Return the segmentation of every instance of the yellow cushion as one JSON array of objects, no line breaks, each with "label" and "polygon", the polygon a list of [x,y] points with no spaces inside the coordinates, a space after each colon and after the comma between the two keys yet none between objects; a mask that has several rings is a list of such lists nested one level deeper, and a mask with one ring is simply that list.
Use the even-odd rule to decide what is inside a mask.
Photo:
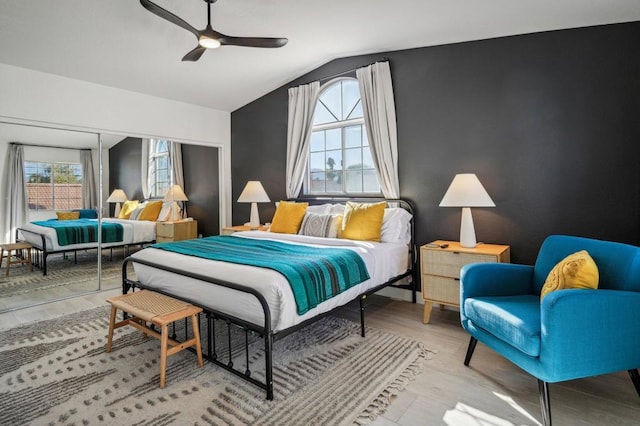
[{"label": "yellow cushion", "polygon": [[151,201],[147,203],[143,210],[138,217],[137,221],[138,220],[156,221],[161,209],[164,201],[161,200],[157,201]]},{"label": "yellow cushion", "polygon": [[280,201],[274,215],[270,229],[271,232],[291,234],[296,234],[300,227],[308,206],[308,203],[299,203]]},{"label": "yellow cushion", "polygon": [[339,234],[339,238],[370,241],[380,241],[381,229],[386,203],[385,201],[378,203],[365,203],[347,202],[343,217],[341,231]]},{"label": "yellow cushion", "polygon": [[134,211],[138,204],[138,200],[128,200],[130,201],[125,201],[123,206],[122,206],[118,216],[118,218],[123,219],[129,219],[129,217],[133,211]]},{"label": "yellow cushion", "polygon": [[556,290],[567,289],[597,289],[599,281],[599,274],[597,266],[587,251],[583,250],[566,257],[561,261],[549,272],[541,292],[541,299],[551,292]]},{"label": "yellow cushion", "polygon": [[59,220],[70,220],[79,219],[80,211],[75,211],[77,212],[56,212],[57,218]]}]

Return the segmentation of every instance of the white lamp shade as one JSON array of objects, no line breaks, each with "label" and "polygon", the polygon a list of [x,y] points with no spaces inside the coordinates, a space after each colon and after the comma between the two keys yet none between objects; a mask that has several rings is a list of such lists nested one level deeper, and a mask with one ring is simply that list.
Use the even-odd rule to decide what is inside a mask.
[{"label": "white lamp shade", "polygon": [[495,207],[495,204],[475,174],[457,174],[450,185],[440,203],[439,207]]},{"label": "white lamp shade", "polygon": [[118,203],[125,202],[128,200],[127,196],[123,190],[121,189],[114,189],[114,190],[110,195],[107,200],[107,202],[112,203]]},{"label": "white lamp shade", "polygon": [[176,184],[171,187],[167,192],[164,197],[164,201],[188,201],[188,198],[181,187],[179,187],[181,186]]},{"label": "white lamp shade", "polygon": [[237,201],[243,203],[248,203],[269,202],[271,201],[263,187],[260,181],[248,181],[245,187],[239,197]]}]

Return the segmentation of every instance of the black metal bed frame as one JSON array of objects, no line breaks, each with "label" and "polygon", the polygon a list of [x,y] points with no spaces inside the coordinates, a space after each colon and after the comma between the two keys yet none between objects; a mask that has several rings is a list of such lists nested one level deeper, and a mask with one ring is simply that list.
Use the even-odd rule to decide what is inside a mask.
[{"label": "black metal bed frame", "polygon": [[[73,252],[74,256],[74,264],[77,264],[77,253],[78,251],[98,249],[97,242],[95,247],[87,247],[71,249],[53,250],[48,250],[46,243],[45,234],[21,228],[17,228],[15,232],[15,241],[25,241],[19,239],[19,233],[27,233],[41,237],[41,246],[30,243],[35,251],[35,255],[33,263],[43,271],[43,276],[47,276],[47,258],[49,255],[61,253],[69,253]],[[155,242],[153,241],[146,241],[133,244],[111,245],[107,247],[103,247],[103,249],[107,248],[110,249],[110,260],[113,260],[113,248],[124,248],[126,258],[129,254],[129,246],[141,246]]]},{"label": "black metal bed frame", "polygon": [[[198,318],[200,328],[202,315],[206,318],[206,332],[201,332],[201,336],[208,338],[202,349],[204,358],[239,377],[265,390],[267,400],[273,400],[273,343],[330,314],[345,305],[340,306],[290,327],[276,332],[272,330],[270,309],[264,297],[254,288],[190,272],[144,260],[127,257],[122,266],[122,291],[124,295],[131,290],[148,288],[137,281],[127,277],[128,265],[136,263],[195,279],[251,295],[259,301],[263,311],[264,325],[262,326],[222,312],[204,305],[202,300],[195,300],[179,297],[183,301],[202,307],[203,311]],[[411,283],[408,287],[412,292],[412,302],[416,302],[417,265],[416,249],[414,241],[414,221],[412,217],[411,224],[411,241],[408,248],[410,257],[407,271],[390,279],[386,282],[359,294],[353,300],[359,299],[361,336],[365,338],[365,321],[364,316],[366,297],[404,278],[411,277]],[[265,381],[263,382],[251,376],[249,357],[249,333],[254,333],[264,340],[265,362]],[[244,332],[245,371],[235,368],[231,348],[231,330],[232,325]],[[215,320],[221,320],[226,323],[229,345],[227,362],[220,358],[217,352],[215,334]],[[365,200],[370,202],[378,200],[397,204],[411,213],[414,218],[413,204],[404,200],[326,198],[300,199],[318,204],[336,201]],[[184,327],[184,338],[187,339],[188,329],[186,321]],[[176,339],[174,322],[172,338]],[[154,291],[164,293],[158,289],[149,288]],[[177,296],[165,293],[173,298]]]}]

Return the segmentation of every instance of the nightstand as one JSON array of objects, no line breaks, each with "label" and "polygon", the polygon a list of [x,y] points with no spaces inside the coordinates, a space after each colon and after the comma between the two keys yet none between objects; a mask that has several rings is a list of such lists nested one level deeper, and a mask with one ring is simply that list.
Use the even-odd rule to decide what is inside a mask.
[{"label": "nightstand", "polygon": [[255,230],[266,231],[268,230],[268,227],[262,225],[256,229],[252,229],[251,227],[243,225],[239,225],[237,226],[233,226],[223,227],[221,231],[220,235],[230,235],[236,232],[245,231]]},{"label": "nightstand", "polygon": [[184,240],[197,238],[197,221],[191,221],[159,222],[156,223],[156,242],[167,242]]},{"label": "nightstand", "polygon": [[[429,323],[433,303],[451,306],[459,307],[460,299],[460,269],[465,265],[471,263],[486,263],[490,262],[505,263],[510,263],[510,246],[504,245],[485,244],[481,243],[474,248],[461,247],[459,242],[438,240],[420,247],[421,269],[422,295],[425,304],[423,316],[423,323]],[[449,245],[445,248],[439,248],[443,245]]]}]

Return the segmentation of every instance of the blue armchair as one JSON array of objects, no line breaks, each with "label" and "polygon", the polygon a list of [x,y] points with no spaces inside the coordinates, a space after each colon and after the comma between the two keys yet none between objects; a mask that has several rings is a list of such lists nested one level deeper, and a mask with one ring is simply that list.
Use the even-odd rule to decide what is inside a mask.
[{"label": "blue armchair", "polygon": [[[625,244],[577,237],[549,236],[541,247],[534,266],[511,264],[472,264],[464,266],[461,271],[461,296],[460,311],[462,326],[471,336],[464,364],[468,366],[478,340],[538,379],[543,425],[551,425],[551,416],[548,384],[552,383],[627,370],[640,397],[640,285],[640,248]],[[599,273],[599,288],[595,290],[572,289],[553,291],[540,301],[540,293],[547,275],[556,264],[567,256],[581,250],[587,250],[596,263]]]}]

